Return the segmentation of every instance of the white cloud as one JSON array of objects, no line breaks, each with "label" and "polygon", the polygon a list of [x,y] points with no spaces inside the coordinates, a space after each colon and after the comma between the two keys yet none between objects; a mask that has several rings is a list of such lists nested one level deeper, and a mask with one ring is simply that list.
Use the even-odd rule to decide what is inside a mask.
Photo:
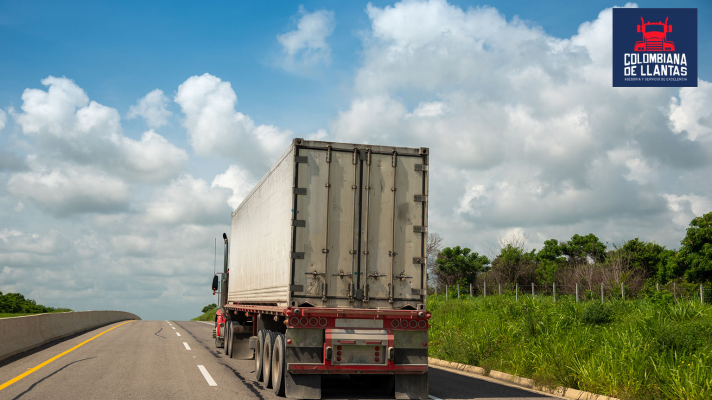
[{"label": "white cloud", "polygon": [[232,190],[232,194],[227,202],[234,211],[254,187],[257,182],[252,177],[247,171],[240,169],[240,167],[236,165],[231,165],[225,173],[217,175],[214,179],[211,185],[213,187],[220,187]]},{"label": "white cloud", "polygon": [[309,13],[300,4],[298,14],[299,18],[296,29],[276,36],[280,43],[285,54],[284,65],[285,69],[293,69],[299,67],[310,67],[322,63],[329,65],[331,50],[326,40],[333,32],[335,25],[334,11],[320,10]]},{"label": "white cloud", "polygon": [[711,198],[692,194],[677,195],[673,194],[665,194],[663,195],[668,202],[668,207],[674,214],[673,221],[681,227],[688,227],[690,222],[694,217],[700,216],[706,213],[712,212],[712,202]]},{"label": "white cloud", "polygon": [[59,152],[61,162],[68,159],[78,164],[98,166],[108,172],[128,179],[143,182],[153,182],[169,179],[180,174],[188,157],[185,151],[176,147],[152,130],[144,133],[141,140],[137,141],[123,135],[119,114],[117,110],[89,100],[85,92],[70,79],[50,77],[41,81],[50,88],[46,91],[36,89],[26,89],[23,94],[22,113],[13,115],[24,134],[37,140],[41,151],[47,156],[42,159],[49,163]]},{"label": "white cloud", "polygon": [[670,119],[672,130],[676,133],[680,133],[686,130],[689,139],[694,141],[699,139],[706,138],[712,133],[712,83],[701,80],[699,80],[697,88],[686,87],[680,89],[679,99],[672,97],[670,105]]},{"label": "white cloud", "polygon": [[157,190],[152,196],[151,200],[146,203],[144,212],[145,220],[154,223],[167,225],[186,224],[209,225],[227,221],[231,211],[227,205],[228,191],[222,188],[208,186],[206,181],[184,174],[165,187]]},{"label": "white cloud", "polygon": [[63,217],[79,213],[111,213],[128,209],[130,198],[129,186],[120,180],[84,167],[66,167],[47,171],[37,171],[17,173],[11,176],[7,184],[8,190],[17,197],[31,200],[42,209],[58,217]]},{"label": "white cloud", "polygon": [[[684,233],[675,224],[664,193],[684,192],[685,184],[677,184],[682,179],[697,182],[702,173],[712,173],[712,143],[695,143],[669,129],[687,130],[689,139],[708,137],[709,83],[701,81],[700,88],[680,90],[680,103],[669,100],[679,89],[665,88],[619,90],[610,86],[612,8],[601,11],[596,19],[581,24],[576,34],[569,38],[553,37],[539,27],[515,17],[508,19],[492,7],[462,9],[443,0],[410,0],[383,7],[367,6],[372,30],[364,35],[364,64],[357,70],[354,89],[359,95],[330,125],[330,140],[431,147],[431,230],[444,234],[448,240],[470,240],[484,247],[506,229],[532,229],[537,236],[563,232],[561,239],[611,223],[617,228],[611,230],[611,240],[640,236],[638,218],[665,227],[664,242]],[[629,225],[617,227],[616,223],[625,219]],[[712,195],[708,188],[705,197]]]},{"label": "white cloud", "polygon": [[137,104],[130,107],[127,117],[130,118],[135,118],[139,116],[143,117],[146,121],[149,127],[157,128],[168,124],[168,118],[173,114],[167,108],[169,100],[160,89],[154,89],[144,97],[138,100]]},{"label": "white cloud", "polygon": [[237,97],[230,83],[206,73],[200,76],[192,76],[180,85],[174,100],[180,105],[185,116],[184,125],[188,133],[189,142],[198,155],[205,156],[220,155],[235,160],[240,160],[242,164],[255,167],[259,170],[270,166],[287,147],[292,135],[291,131],[282,131],[278,128],[270,125],[256,125],[250,117],[235,110],[237,103]]},{"label": "white cloud", "polygon": [[5,128],[7,121],[7,115],[5,111],[4,110],[0,110],[0,132]]}]

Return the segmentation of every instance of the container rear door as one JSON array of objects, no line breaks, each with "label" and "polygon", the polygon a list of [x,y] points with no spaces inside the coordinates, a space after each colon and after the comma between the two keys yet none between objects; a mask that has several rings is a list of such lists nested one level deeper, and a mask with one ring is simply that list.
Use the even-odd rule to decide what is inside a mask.
[{"label": "container rear door", "polygon": [[[364,307],[374,308],[400,302],[420,302],[424,278],[424,264],[419,263],[424,255],[425,223],[424,203],[415,197],[425,194],[426,184],[422,157],[376,154],[366,153],[363,168],[363,177],[361,235],[361,287],[363,291]],[[389,302],[384,304],[383,299]]]},{"label": "container rear door", "polygon": [[[348,298],[354,294],[357,268],[358,228],[358,196],[361,163],[357,152],[349,152],[318,149],[300,148],[298,155],[302,162],[297,162],[296,215],[297,222],[294,247],[295,254],[300,254],[294,259],[295,264],[293,282],[298,289],[301,285],[302,291],[294,290],[294,296],[315,299],[310,301],[318,306],[324,306],[326,301],[334,305],[333,299],[337,299],[337,304],[349,305]],[[340,299],[347,299],[343,304]]]}]

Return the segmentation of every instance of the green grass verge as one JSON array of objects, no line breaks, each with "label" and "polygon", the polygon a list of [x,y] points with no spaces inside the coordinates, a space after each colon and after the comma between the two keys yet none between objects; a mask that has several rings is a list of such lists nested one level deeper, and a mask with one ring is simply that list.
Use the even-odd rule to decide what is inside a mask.
[{"label": "green grass verge", "polygon": [[6,318],[23,316],[30,315],[35,315],[39,313],[0,313],[0,318]]},{"label": "green grass verge", "polygon": [[497,370],[534,379],[540,384],[569,387],[624,399],[712,399],[712,307],[691,301],[676,304],[644,300],[607,302],[603,305],[598,301],[578,303],[566,298],[553,302],[552,298],[524,296],[517,301],[512,297],[467,298],[460,300],[445,300],[444,296],[429,296],[428,307],[432,314],[430,334],[430,356],[450,361],[479,366],[489,370]]},{"label": "green grass verge", "polygon": [[215,320],[217,309],[214,309],[209,311],[198,317],[191,319],[191,321],[211,321],[211,322]]}]

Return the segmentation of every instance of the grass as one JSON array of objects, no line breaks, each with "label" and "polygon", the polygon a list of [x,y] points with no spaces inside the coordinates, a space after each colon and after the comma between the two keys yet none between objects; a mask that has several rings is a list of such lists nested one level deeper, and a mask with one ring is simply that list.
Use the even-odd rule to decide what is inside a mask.
[{"label": "grass", "polygon": [[205,313],[198,317],[191,319],[191,321],[211,321],[209,322],[215,321],[215,320],[217,309],[213,309]]},{"label": "grass", "polygon": [[30,315],[35,315],[39,313],[0,313],[0,318],[6,318],[23,316]]},{"label": "grass", "polygon": [[571,299],[561,298],[555,303],[551,297],[521,296],[518,302],[512,297],[481,297],[445,300],[444,296],[429,296],[428,307],[432,314],[430,336],[430,356],[531,378],[543,385],[569,387],[624,399],[712,399],[712,307],[692,301],[670,302],[645,300],[577,303]]},{"label": "grass", "polygon": [[48,313],[67,312],[72,311],[68,309],[57,309],[59,310],[48,312],[27,313],[0,313],[0,318],[6,318],[24,316],[31,315],[35,315]]}]

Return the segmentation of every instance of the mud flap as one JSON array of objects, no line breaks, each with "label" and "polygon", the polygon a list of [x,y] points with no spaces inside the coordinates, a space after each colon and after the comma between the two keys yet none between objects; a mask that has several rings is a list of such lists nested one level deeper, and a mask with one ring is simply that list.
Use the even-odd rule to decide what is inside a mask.
[{"label": "mud flap", "polygon": [[287,398],[302,399],[321,399],[321,375],[315,374],[293,374],[286,370],[285,383],[286,383],[285,390],[285,395]]},{"label": "mud flap", "polygon": [[254,348],[250,347],[250,338],[252,337],[251,333],[235,333],[231,345],[231,358],[242,359],[252,359],[254,356]]},{"label": "mud flap", "polygon": [[395,399],[428,399],[428,375],[427,372],[421,375],[395,375]]}]

